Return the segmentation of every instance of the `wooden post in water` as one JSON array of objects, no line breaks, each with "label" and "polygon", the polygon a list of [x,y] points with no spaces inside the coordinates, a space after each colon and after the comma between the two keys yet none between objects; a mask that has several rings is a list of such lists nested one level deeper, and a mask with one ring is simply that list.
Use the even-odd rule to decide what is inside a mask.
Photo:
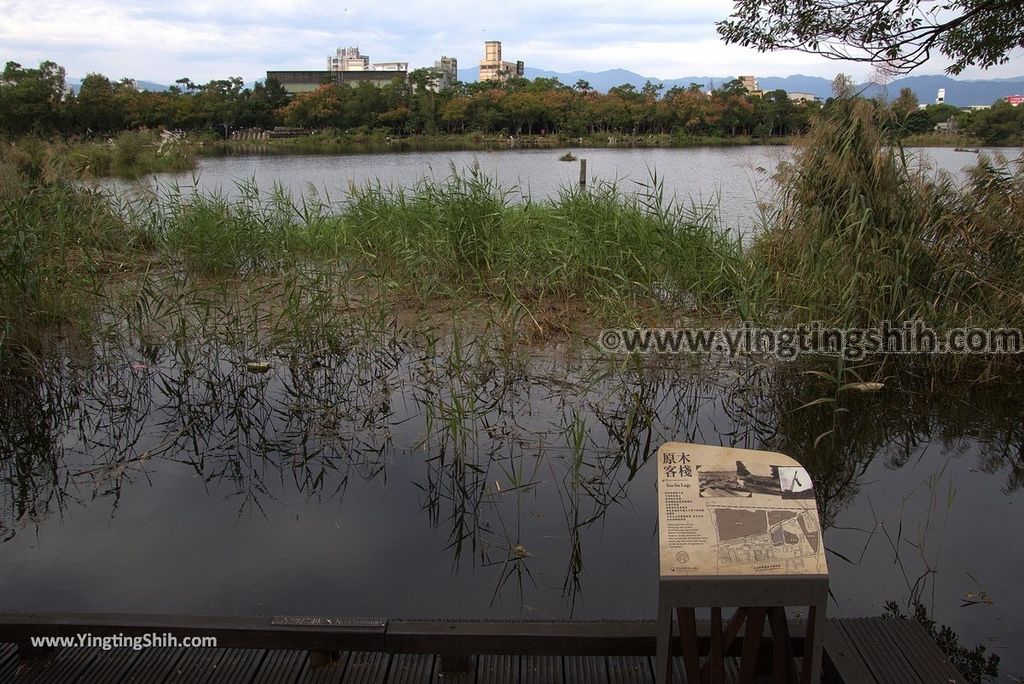
[{"label": "wooden post in water", "polygon": [[586,174],[587,162],[585,158],[581,158],[580,161],[579,184],[581,189],[586,187]]}]

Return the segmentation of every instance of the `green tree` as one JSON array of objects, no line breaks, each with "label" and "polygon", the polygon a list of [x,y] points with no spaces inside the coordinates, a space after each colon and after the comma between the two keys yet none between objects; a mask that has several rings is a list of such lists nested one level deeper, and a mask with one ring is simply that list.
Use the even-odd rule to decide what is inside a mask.
[{"label": "green tree", "polygon": [[0,77],[0,130],[16,134],[32,132],[54,132],[64,129],[65,70],[50,60],[41,62],[38,69],[27,69],[17,62],[8,61]]},{"label": "green tree", "polygon": [[88,131],[106,133],[122,130],[126,124],[124,99],[119,97],[115,85],[106,77],[100,74],[89,74],[82,80],[76,100],[76,119],[79,127]]},{"label": "green tree", "polygon": [[1024,46],[1024,13],[1020,0],[948,0],[940,3],[929,0],[800,0],[796,2],[764,2],[760,0],[737,0],[729,18],[717,23],[717,30],[725,41],[765,51],[785,49],[817,54],[832,59],[879,63],[892,72],[906,73],[921,65],[936,51],[954,61],[945,71],[956,75],[971,65],[984,68],[1007,62],[1010,51]]},{"label": "green tree", "polygon": [[917,97],[910,88],[905,87],[900,89],[898,97],[893,101],[892,106],[893,113],[896,115],[898,121],[903,121],[914,112],[918,111],[919,102]]}]

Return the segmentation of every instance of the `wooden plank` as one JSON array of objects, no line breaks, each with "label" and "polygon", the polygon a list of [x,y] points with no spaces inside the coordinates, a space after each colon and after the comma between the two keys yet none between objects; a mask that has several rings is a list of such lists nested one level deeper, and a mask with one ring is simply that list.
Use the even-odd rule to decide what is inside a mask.
[{"label": "wooden plank", "polygon": [[289,650],[268,650],[256,673],[253,684],[276,684],[288,682],[296,682],[307,658],[307,653],[302,651]]},{"label": "wooden plank", "polygon": [[921,684],[921,679],[912,669],[899,650],[892,644],[884,633],[871,623],[857,617],[840,621],[839,626],[845,630],[876,681],[882,684]]},{"label": "wooden plank", "polygon": [[184,654],[171,670],[169,676],[164,680],[165,684],[189,684],[206,681],[210,674],[224,657],[226,649],[212,648],[190,648],[185,650]]},{"label": "wooden plank", "polygon": [[97,649],[85,648],[63,648],[49,658],[25,661],[16,669],[15,679],[20,682],[35,684],[64,684],[70,681],[74,681],[88,666],[101,651]]},{"label": "wooden plank", "polygon": [[518,684],[520,676],[520,657],[516,655],[483,655],[478,658],[476,684]]},{"label": "wooden plank", "polygon": [[[0,641],[17,641],[30,635],[47,636],[72,636],[78,633],[89,633],[99,636],[115,635],[138,636],[155,632],[168,633],[180,639],[187,636],[216,636],[219,648],[244,648],[276,650],[331,651],[372,651],[389,653],[547,655],[654,655],[656,648],[656,625],[654,620],[585,622],[581,621],[392,621],[307,617],[185,616],[147,615],[11,613],[0,612]],[[700,621],[697,625],[698,649],[702,655],[710,649],[709,625]],[[730,643],[727,627],[723,648],[726,656],[740,654],[740,639]],[[795,639],[793,643],[795,655],[802,655],[802,639]]]},{"label": "wooden plank", "polygon": [[589,684],[608,681],[608,672],[605,658],[594,656],[566,656],[563,660],[565,676],[565,684]]},{"label": "wooden plank", "polygon": [[136,661],[142,654],[142,650],[136,650],[129,648],[118,648],[98,654],[96,658],[80,676],[78,684],[107,684],[111,682],[119,682],[124,678]]},{"label": "wooden plank", "polygon": [[609,684],[651,684],[654,680],[654,673],[649,657],[639,656],[608,656],[606,660]]},{"label": "wooden plank", "polygon": [[478,658],[476,655],[469,655],[465,671],[445,672],[441,666],[442,657],[438,656],[434,664],[435,680],[447,683],[452,682],[459,684],[475,684]]},{"label": "wooden plank", "polygon": [[826,681],[835,681],[847,683],[858,682],[875,682],[874,677],[870,674],[866,664],[860,655],[857,649],[837,620],[826,620],[824,632],[823,677]]},{"label": "wooden plank", "polygon": [[15,655],[0,660],[0,682],[14,681],[14,674],[19,665],[19,658]]},{"label": "wooden plank", "polygon": [[749,611],[746,621],[746,628],[744,640],[739,680],[742,684],[749,684],[753,682],[757,664],[759,644],[764,632],[764,626],[767,609],[759,607],[752,607]]},{"label": "wooden plank", "polygon": [[385,684],[390,657],[387,653],[373,652],[355,652],[348,657],[348,665],[341,680],[347,684]]},{"label": "wooden plank", "polygon": [[388,623],[386,638],[386,650],[395,653],[423,653],[537,655],[652,655],[655,651],[656,626],[654,621],[555,622],[539,621],[500,622],[474,621],[428,621],[394,620]]},{"label": "wooden plank", "polygon": [[521,684],[563,684],[564,676],[562,658],[557,656],[525,655],[520,658],[520,678]]},{"label": "wooden plank", "polygon": [[952,664],[920,623],[912,619],[873,618],[873,620],[887,632],[894,643],[900,648],[912,667],[918,671],[925,682],[950,682],[958,684],[966,681],[961,672]]},{"label": "wooden plank", "polygon": [[296,681],[306,684],[338,684],[346,677],[351,656],[348,652],[328,654],[324,653],[314,654],[307,653]]},{"label": "wooden plank", "polygon": [[200,681],[221,684],[249,684],[252,680],[262,661],[265,656],[266,652],[260,649],[225,649],[222,657],[209,669],[209,673],[205,680]]},{"label": "wooden plank", "polygon": [[180,639],[187,636],[215,636],[219,647],[260,648],[276,648],[331,651],[352,650],[384,650],[387,621],[378,619],[278,616],[199,616],[73,613],[20,613],[0,612],[0,642],[15,642],[30,636],[71,636],[82,633],[104,636],[119,634],[140,636],[151,633],[170,633]]},{"label": "wooden plank", "polygon": [[174,668],[179,660],[183,657],[186,649],[166,647],[147,649],[131,664],[123,682],[138,682],[142,683],[163,682]]},{"label": "wooden plank", "polygon": [[392,657],[388,681],[389,684],[418,684],[430,682],[433,674],[434,656],[427,654],[397,654]]}]

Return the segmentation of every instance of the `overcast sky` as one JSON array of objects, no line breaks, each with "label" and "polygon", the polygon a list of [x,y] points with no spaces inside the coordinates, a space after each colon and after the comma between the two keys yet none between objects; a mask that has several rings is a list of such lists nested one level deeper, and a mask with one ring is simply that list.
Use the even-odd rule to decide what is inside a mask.
[{"label": "overcast sky", "polygon": [[[323,69],[327,54],[341,46],[356,45],[374,61],[408,61],[411,68],[430,65],[441,53],[458,58],[461,69],[476,66],[483,53],[483,40],[502,40],[505,60],[524,60],[528,66],[557,71],[627,69],[653,77],[718,76],[752,73],[759,76],[801,74],[833,77],[839,70],[865,81],[871,70],[863,65],[835,62],[791,52],[764,54],[719,42],[713,23],[727,17],[733,4],[727,0],[657,0],[635,3],[600,0],[556,0],[489,3],[449,0],[442,2],[398,2],[391,0],[246,0],[240,3],[217,0],[139,0],[119,3],[112,0],[0,0],[0,61],[14,60],[30,67],[47,58],[64,66],[72,78],[96,71],[115,79],[130,77],[167,84],[184,76],[198,82],[238,75],[249,81],[264,77],[266,69]],[[1024,75],[1024,61],[1018,56],[1006,65],[988,70],[965,72],[960,78],[997,78]],[[947,63],[934,60],[914,73],[941,73]]]}]

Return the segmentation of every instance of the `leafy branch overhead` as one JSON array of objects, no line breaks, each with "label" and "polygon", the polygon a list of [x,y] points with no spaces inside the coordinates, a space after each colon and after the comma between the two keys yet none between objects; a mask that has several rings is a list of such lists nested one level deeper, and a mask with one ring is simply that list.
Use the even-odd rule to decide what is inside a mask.
[{"label": "leafy branch overhead", "polygon": [[953,61],[946,72],[957,75],[970,66],[986,68],[1007,62],[1012,51],[1024,46],[1024,3],[1018,0],[816,0],[737,0],[730,18],[717,23],[717,30],[726,42],[754,48],[760,51],[793,50],[821,55],[827,58],[875,63],[894,73],[908,73],[938,53]]}]

